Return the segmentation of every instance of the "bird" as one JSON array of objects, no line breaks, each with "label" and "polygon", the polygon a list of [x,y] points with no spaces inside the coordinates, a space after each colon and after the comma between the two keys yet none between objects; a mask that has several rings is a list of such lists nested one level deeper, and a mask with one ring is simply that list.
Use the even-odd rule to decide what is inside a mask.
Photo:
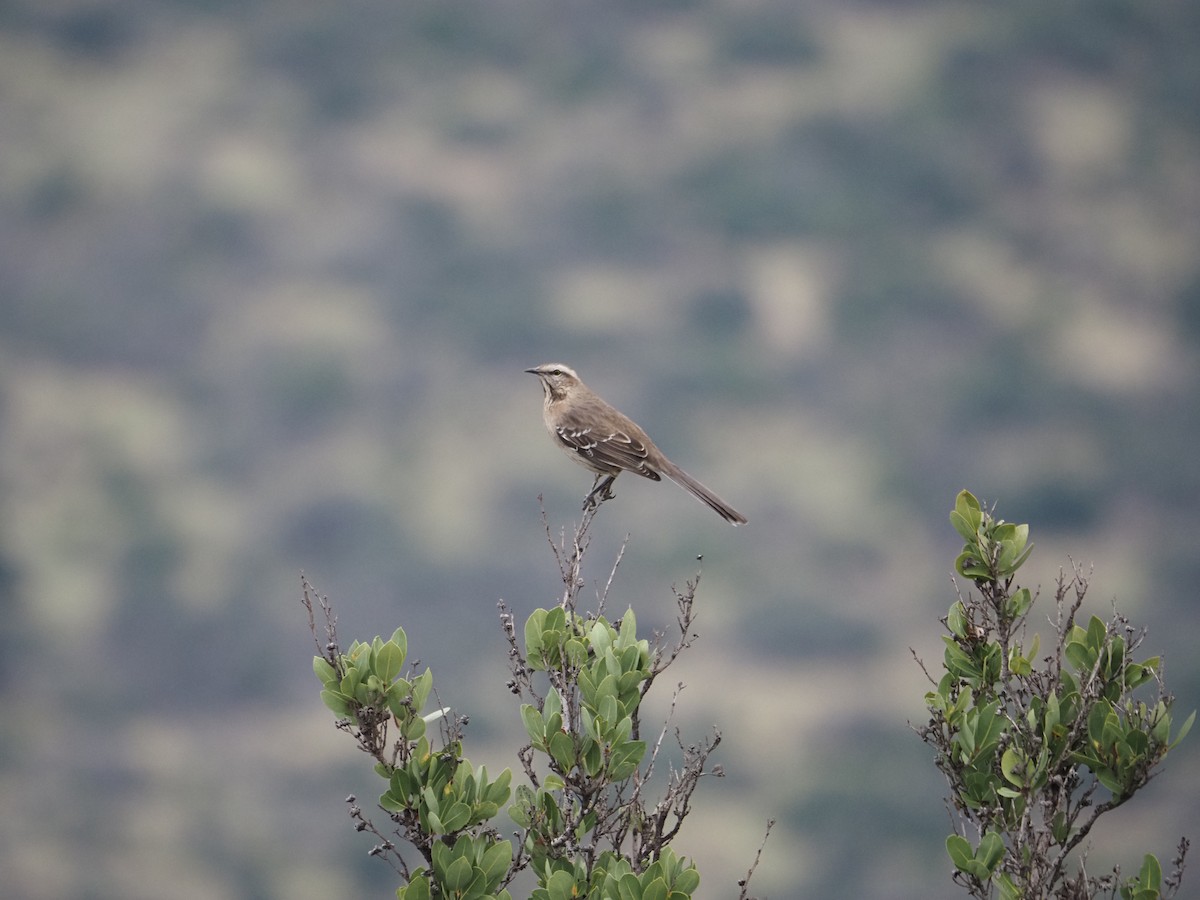
[{"label": "bird", "polygon": [[691,493],[733,525],[745,524],[747,519],[665,456],[643,429],[588,388],[573,369],[561,363],[547,363],[524,370],[538,377],[544,390],[543,420],[551,438],[570,458],[595,474],[592,488],[584,502],[585,510],[612,497],[612,483],[622,471],[629,471],[653,481],[660,481],[664,475]]}]

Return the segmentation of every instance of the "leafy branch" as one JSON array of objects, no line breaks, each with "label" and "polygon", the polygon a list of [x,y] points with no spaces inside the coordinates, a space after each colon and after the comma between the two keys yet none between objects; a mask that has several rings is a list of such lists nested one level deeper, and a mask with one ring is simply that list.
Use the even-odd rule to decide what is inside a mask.
[{"label": "leafy branch", "polygon": [[944,674],[936,682],[921,663],[934,688],[925,697],[931,719],[915,731],[936,751],[936,763],[948,781],[956,829],[946,842],[958,882],[974,897],[991,898],[993,887],[1006,900],[1022,897],[1090,898],[1104,895],[1141,900],[1173,896],[1181,881],[1187,841],[1181,841],[1172,872],[1165,879],[1156,858],[1148,853],[1137,876],[1121,879],[1119,868],[1104,876],[1089,876],[1081,859],[1072,875],[1069,861],[1101,816],[1126,802],[1154,777],[1167,754],[1188,733],[1196,714],[1190,714],[1172,738],[1174,698],[1165,690],[1159,657],[1133,658],[1146,636],[1115,611],[1107,621],[1093,615],[1083,624],[1078,621],[1089,583],[1078,564],[1059,574],[1054,595],[1053,646],[1040,660],[1040,635],[1028,637],[1027,623],[1037,595],[1015,583],[1015,574],[1032,552],[1028,526],[1003,522],[965,490],[958,497],[950,521],[965,542],[954,568],[975,590],[958,596],[945,618]]},{"label": "leafy branch", "polygon": [[[591,612],[580,612],[586,583],[581,573],[598,504],[584,510],[578,527],[555,540],[547,523],[546,532],[564,586],[557,606],[534,610],[520,629],[504,602],[499,603],[501,628],[507,647],[510,691],[522,700],[520,715],[528,741],[516,754],[527,783],[514,786],[512,769],[492,777],[485,767],[474,768],[462,754],[466,719],[446,707],[424,711],[433,690],[432,673],[409,664],[406,632],[398,627],[390,637],[340,648],[331,604],[302,577],[303,601],[318,651],[312,665],[322,684],[321,698],[336,716],[336,727],[352,736],[387,784],[378,805],[393,823],[389,833],[375,826],[354,797],[347,798],[355,828],[379,839],[370,852],[385,859],[405,882],[396,893],[400,899],[512,900],[508,887],[520,871],[531,870],[538,883],[531,900],[669,900],[687,900],[701,880],[694,863],[676,854],[671,845],[691,809],[692,798],[703,777],[723,774],[708,761],[721,740],[719,731],[691,743],[672,724],[683,684],[676,684],[666,720],[651,743],[642,737],[641,704],[653,684],[693,641],[698,574],[675,593],[677,635],[639,638],[632,608],[611,622],[603,610],[626,547],[622,546]],[[519,829],[513,842],[501,836],[493,822],[504,806]],[[747,884],[759,857],[740,885],[740,900],[749,900]],[[319,635],[316,609],[324,617],[324,636]]]}]

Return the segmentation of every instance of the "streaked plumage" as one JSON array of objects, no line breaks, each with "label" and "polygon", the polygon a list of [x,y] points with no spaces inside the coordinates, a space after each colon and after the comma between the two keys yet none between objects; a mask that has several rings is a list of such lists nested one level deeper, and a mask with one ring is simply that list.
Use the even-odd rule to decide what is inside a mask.
[{"label": "streaked plumage", "polygon": [[572,459],[594,473],[597,479],[586,503],[592,503],[607,496],[613,480],[623,471],[629,471],[651,480],[660,481],[664,475],[686,489],[734,525],[746,523],[746,518],[669,460],[639,426],[590,390],[570,367],[556,362],[525,370],[538,376],[544,389],[543,417],[547,430],[560,448]]}]

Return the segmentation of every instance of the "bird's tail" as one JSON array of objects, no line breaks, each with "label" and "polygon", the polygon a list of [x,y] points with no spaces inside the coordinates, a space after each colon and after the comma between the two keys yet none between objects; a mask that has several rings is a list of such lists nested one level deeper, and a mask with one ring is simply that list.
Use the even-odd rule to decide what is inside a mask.
[{"label": "bird's tail", "polygon": [[672,465],[669,469],[664,469],[663,473],[676,483],[687,490],[719,514],[727,521],[736,526],[747,522],[746,518],[718,497],[714,493],[677,466]]}]

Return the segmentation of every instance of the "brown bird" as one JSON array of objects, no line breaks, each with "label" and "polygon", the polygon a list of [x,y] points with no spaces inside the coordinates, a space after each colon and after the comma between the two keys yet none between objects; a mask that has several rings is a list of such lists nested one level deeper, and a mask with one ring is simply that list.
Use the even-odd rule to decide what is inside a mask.
[{"label": "brown bird", "polygon": [[545,426],[556,444],[573,460],[593,472],[596,476],[592,489],[585,500],[585,509],[611,497],[611,484],[622,471],[629,471],[658,482],[664,475],[683,487],[735,526],[746,523],[747,519],[668,459],[639,426],[590,390],[570,367],[557,363],[548,363],[526,370],[540,379],[545,395],[543,413]]}]

